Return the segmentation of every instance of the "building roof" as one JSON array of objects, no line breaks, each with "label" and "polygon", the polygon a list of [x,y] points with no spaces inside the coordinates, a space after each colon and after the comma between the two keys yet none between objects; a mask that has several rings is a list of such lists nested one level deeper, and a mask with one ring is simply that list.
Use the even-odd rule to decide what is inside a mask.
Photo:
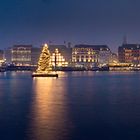
[{"label": "building roof", "polygon": [[68,48],[64,45],[47,45],[49,46],[49,50],[55,50],[56,48],[64,50]]},{"label": "building roof", "polygon": [[67,47],[64,45],[49,45],[49,49],[51,53],[55,51],[55,49],[57,49],[61,52],[71,52],[72,49],[68,47]]},{"label": "building roof", "polygon": [[123,44],[123,45],[118,48],[121,49],[128,49],[139,50],[140,48],[140,44]]},{"label": "building roof", "polygon": [[71,59],[72,49],[73,48],[67,47],[65,46],[67,45],[49,45],[49,49],[50,53],[54,53],[57,48],[58,50],[65,58],[65,59],[68,58],[66,59]]},{"label": "building roof", "polygon": [[90,45],[82,44],[78,44],[80,45],[75,45],[74,48],[93,48],[95,50],[101,50],[101,49],[105,51],[108,50],[110,50],[108,46],[106,45]]},{"label": "building roof", "polygon": [[30,45],[24,45],[20,44],[22,45],[15,45],[11,48],[14,49],[18,49],[23,48],[30,49],[34,46]]}]

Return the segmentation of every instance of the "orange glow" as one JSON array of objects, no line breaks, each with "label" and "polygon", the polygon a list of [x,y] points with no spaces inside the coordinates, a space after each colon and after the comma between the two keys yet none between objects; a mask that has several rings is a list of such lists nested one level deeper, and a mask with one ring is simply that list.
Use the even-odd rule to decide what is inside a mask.
[{"label": "orange glow", "polygon": [[[55,53],[52,53],[52,56],[51,56],[51,64],[52,66],[55,66],[55,63],[57,66],[68,66],[68,62],[66,62],[65,58],[61,55],[61,53],[59,53],[59,50],[57,48],[55,49]],[[55,61],[57,61],[55,62]],[[56,62],[58,62],[56,63]]]},{"label": "orange glow", "polygon": [[[35,93],[35,97],[33,101],[31,110],[34,117],[30,124],[31,126],[30,125],[31,130],[29,130],[31,133],[33,138],[38,139],[45,139],[56,139],[61,135],[68,133],[67,130],[68,130],[67,126],[70,126],[70,124],[66,124],[65,121],[69,123],[70,121],[68,120],[67,113],[67,108],[66,97],[65,95],[67,91],[66,90],[66,83],[62,81],[59,81],[58,83],[57,79],[53,78],[34,78],[33,82]],[[51,133],[53,130],[53,136]]]}]

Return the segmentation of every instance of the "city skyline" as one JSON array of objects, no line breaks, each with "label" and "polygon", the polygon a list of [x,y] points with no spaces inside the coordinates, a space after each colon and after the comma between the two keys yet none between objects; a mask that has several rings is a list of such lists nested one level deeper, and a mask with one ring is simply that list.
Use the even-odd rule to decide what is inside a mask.
[{"label": "city skyline", "polygon": [[128,39],[128,43],[140,43],[140,31],[139,27],[140,21],[140,15],[138,14],[140,11],[139,7],[140,1],[136,0],[117,0],[119,1],[111,0],[104,1],[102,0],[75,0],[77,1],[71,0],[72,1],[66,0],[29,0],[31,1],[25,0],[21,1],[15,0],[12,1],[8,0],[2,0],[0,6],[1,11],[0,16],[1,21],[0,25],[1,29],[0,36],[0,49],[10,47],[15,44],[32,44],[35,46],[39,46],[44,43],[51,41],[56,44],[63,44],[65,40],[67,42],[72,42],[72,44],[105,44],[109,46],[111,50],[116,52],[118,48],[123,42],[123,36],[126,35]]}]

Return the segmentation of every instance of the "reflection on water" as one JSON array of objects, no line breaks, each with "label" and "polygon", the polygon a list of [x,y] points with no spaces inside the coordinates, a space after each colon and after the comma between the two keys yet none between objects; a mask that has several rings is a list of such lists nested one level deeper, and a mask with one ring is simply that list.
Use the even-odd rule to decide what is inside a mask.
[{"label": "reflection on water", "polygon": [[69,134],[68,128],[69,130],[70,128],[70,120],[68,120],[68,108],[66,100],[66,89],[67,91],[65,84],[67,84],[63,81],[59,82],[57,82],[57,79],[49,78],[34,78],[33,83],[34,81],[34,100],[32,104],[31,112],[32,119],[31,117],[30,132],[30,136],[32,140],[58,140],[68,136]]},{"label": "reflection on water", "polygon": [[140,140],[140,93],[139,89],[140,83],[140,73],[134,72],[85,72],[72,72],[60,73],[58,78],[31,78],[31,73],[23,72],[9,72],[0,74],[0,140],[105,140]]}]

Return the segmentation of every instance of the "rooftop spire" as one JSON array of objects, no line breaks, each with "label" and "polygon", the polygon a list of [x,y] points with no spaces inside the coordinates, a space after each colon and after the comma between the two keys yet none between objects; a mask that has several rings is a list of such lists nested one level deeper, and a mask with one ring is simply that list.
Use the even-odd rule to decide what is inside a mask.
[{"label": "rooftop spire", "polygon": [[124,35],[123,40],[123,45],[126,45],[127,43],[127,37],[128,36]]}]

